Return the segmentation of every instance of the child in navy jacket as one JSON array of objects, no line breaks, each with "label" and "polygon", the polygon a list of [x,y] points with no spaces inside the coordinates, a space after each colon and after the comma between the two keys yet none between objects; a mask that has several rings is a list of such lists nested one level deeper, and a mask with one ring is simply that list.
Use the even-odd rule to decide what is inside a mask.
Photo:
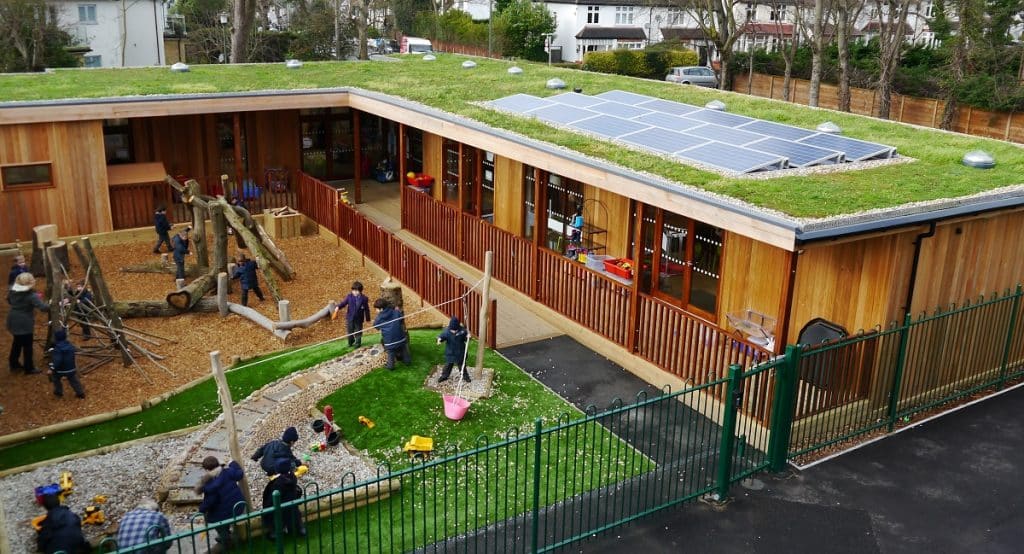
[{"label": "child in navy jacket", "polygon": [[347,308],[346,315],[346,333],[348,336],[348,343],[350,347],[359,347],[361,343],[363,324],[371,320],[368,298],[362,294],[363,286],[361,282],[355,281],[352,285],[350,293],[337,305],[336,310],[339,310],[344,307]]}]

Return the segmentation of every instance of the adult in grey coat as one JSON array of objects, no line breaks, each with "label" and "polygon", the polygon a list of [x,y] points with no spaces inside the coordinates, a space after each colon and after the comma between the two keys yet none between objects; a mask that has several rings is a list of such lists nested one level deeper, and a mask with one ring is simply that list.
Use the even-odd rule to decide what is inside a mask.
[{"label": "adult in grey coat", "polygon": [[[12,347],[9,356],[9,366],[11,371],[23,370],[27,374],[35,374],[40,372],[33,363],[33,337],[35,322],[34,308],[44,312],[49,312],[49,306],[41,300],[34,290],[35,280],[31,273],[20,273],[6,295],[10,308],[6,320],[7,329],[13,337]],[[19,364],[19,356],[24,360]]]}]

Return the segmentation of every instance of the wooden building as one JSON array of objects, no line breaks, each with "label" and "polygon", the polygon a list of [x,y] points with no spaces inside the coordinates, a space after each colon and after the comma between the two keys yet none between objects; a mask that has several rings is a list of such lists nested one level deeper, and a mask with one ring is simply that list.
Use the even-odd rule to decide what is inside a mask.
[{"label": "wooden building", "polygon": [[[754,364],[796,342],[804,325],[819,318],[852,332],[901,319],[904,315],[964,301],[1015,286],[1024,274],[1024,196],[1014,195],[937,204],[928,210],[824,221],[813,225],[672,184],[644,173],[479,124],[393,96],[353,89],[323,89],[315,91],[202,95],[146,99],[7,104],[0,107],[0,214],[0,243],[29,239],[32,226],[55,222],[62,234],[73,235],[149,225],[154,205],[176,201],[159,179],[162,174],[198,179],[211,193],[235,194],[256,205],[297,201],[297,171],[328,182],[352,183],[357,210],[368,181],[389,168],[396,177],[372,185],[401,205],[402,226],[442,249],[480,268],[484,250],[495,250],[496,278],[627,350],[694,384],[723,375],[728,363]],[[434,178],[426,193],[407,185],[407,172]],[[629,269],[607,269],[602,258],[628,260]],[[574,236],[573,219],[579,209],[586,225]]]}]

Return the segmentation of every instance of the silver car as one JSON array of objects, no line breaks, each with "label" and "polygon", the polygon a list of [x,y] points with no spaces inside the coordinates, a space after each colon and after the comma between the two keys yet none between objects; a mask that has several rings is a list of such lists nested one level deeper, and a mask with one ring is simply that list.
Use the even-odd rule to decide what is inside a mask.
[{"label": "silver car", "polygon": [[672,67],[666,76],[665,81],[683,84],[689,84],[713,88],[718,88],[718,79],[714,70],[708,67],[698,66],[686,66],[682,67]]}]

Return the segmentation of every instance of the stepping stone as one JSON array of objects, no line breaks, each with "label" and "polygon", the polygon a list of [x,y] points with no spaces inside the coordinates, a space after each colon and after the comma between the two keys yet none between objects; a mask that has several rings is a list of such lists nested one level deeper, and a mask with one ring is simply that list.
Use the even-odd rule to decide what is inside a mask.
[{"label": "stepping stone", "polygon": [[225,452],[229,451],[228,440],[228,432],[224,429],[220,429],[207,437],[201,448],[212,450],[224,451]]},{"label": "stepping stone", "polygon": [[291,383],[287,383],[286,385],[269,393],[264,395],[267,398],[280,402],[284,400],[288,397],[302,390],[301,388]]},{"label": "stepping stone", "polygon": [[236,429],[243,432],[251,428],[252,426],[263,418],[265,414],[245,409],[235,409],[235,417]]},{"label": "stepping stone", "polygon": [[206,472],[199,464],[187,463],[179,479],[174,485],[175,487],[191,488],[195,487],[199,483]]},{"label": "stepping stone", "polygon": [[291,383],[298,387],[304,389],[311,385],[324,381],[325,379],[319,376],[319,374],[315,372],[311,372],[292,379]]},{"label": "stepping stone", "polygon": [[202,496],[195,493],[193,489],[189,488],[174,488],[168,491],[167,502],[174,505],[186,505],[199,504],[202,500]]},{"label": "stepping stone", "polygon": [[245,408],[262,414],[266,414],[276,409],[277,401],[273,399],[264,397],[252,399],[244,401]]}]

